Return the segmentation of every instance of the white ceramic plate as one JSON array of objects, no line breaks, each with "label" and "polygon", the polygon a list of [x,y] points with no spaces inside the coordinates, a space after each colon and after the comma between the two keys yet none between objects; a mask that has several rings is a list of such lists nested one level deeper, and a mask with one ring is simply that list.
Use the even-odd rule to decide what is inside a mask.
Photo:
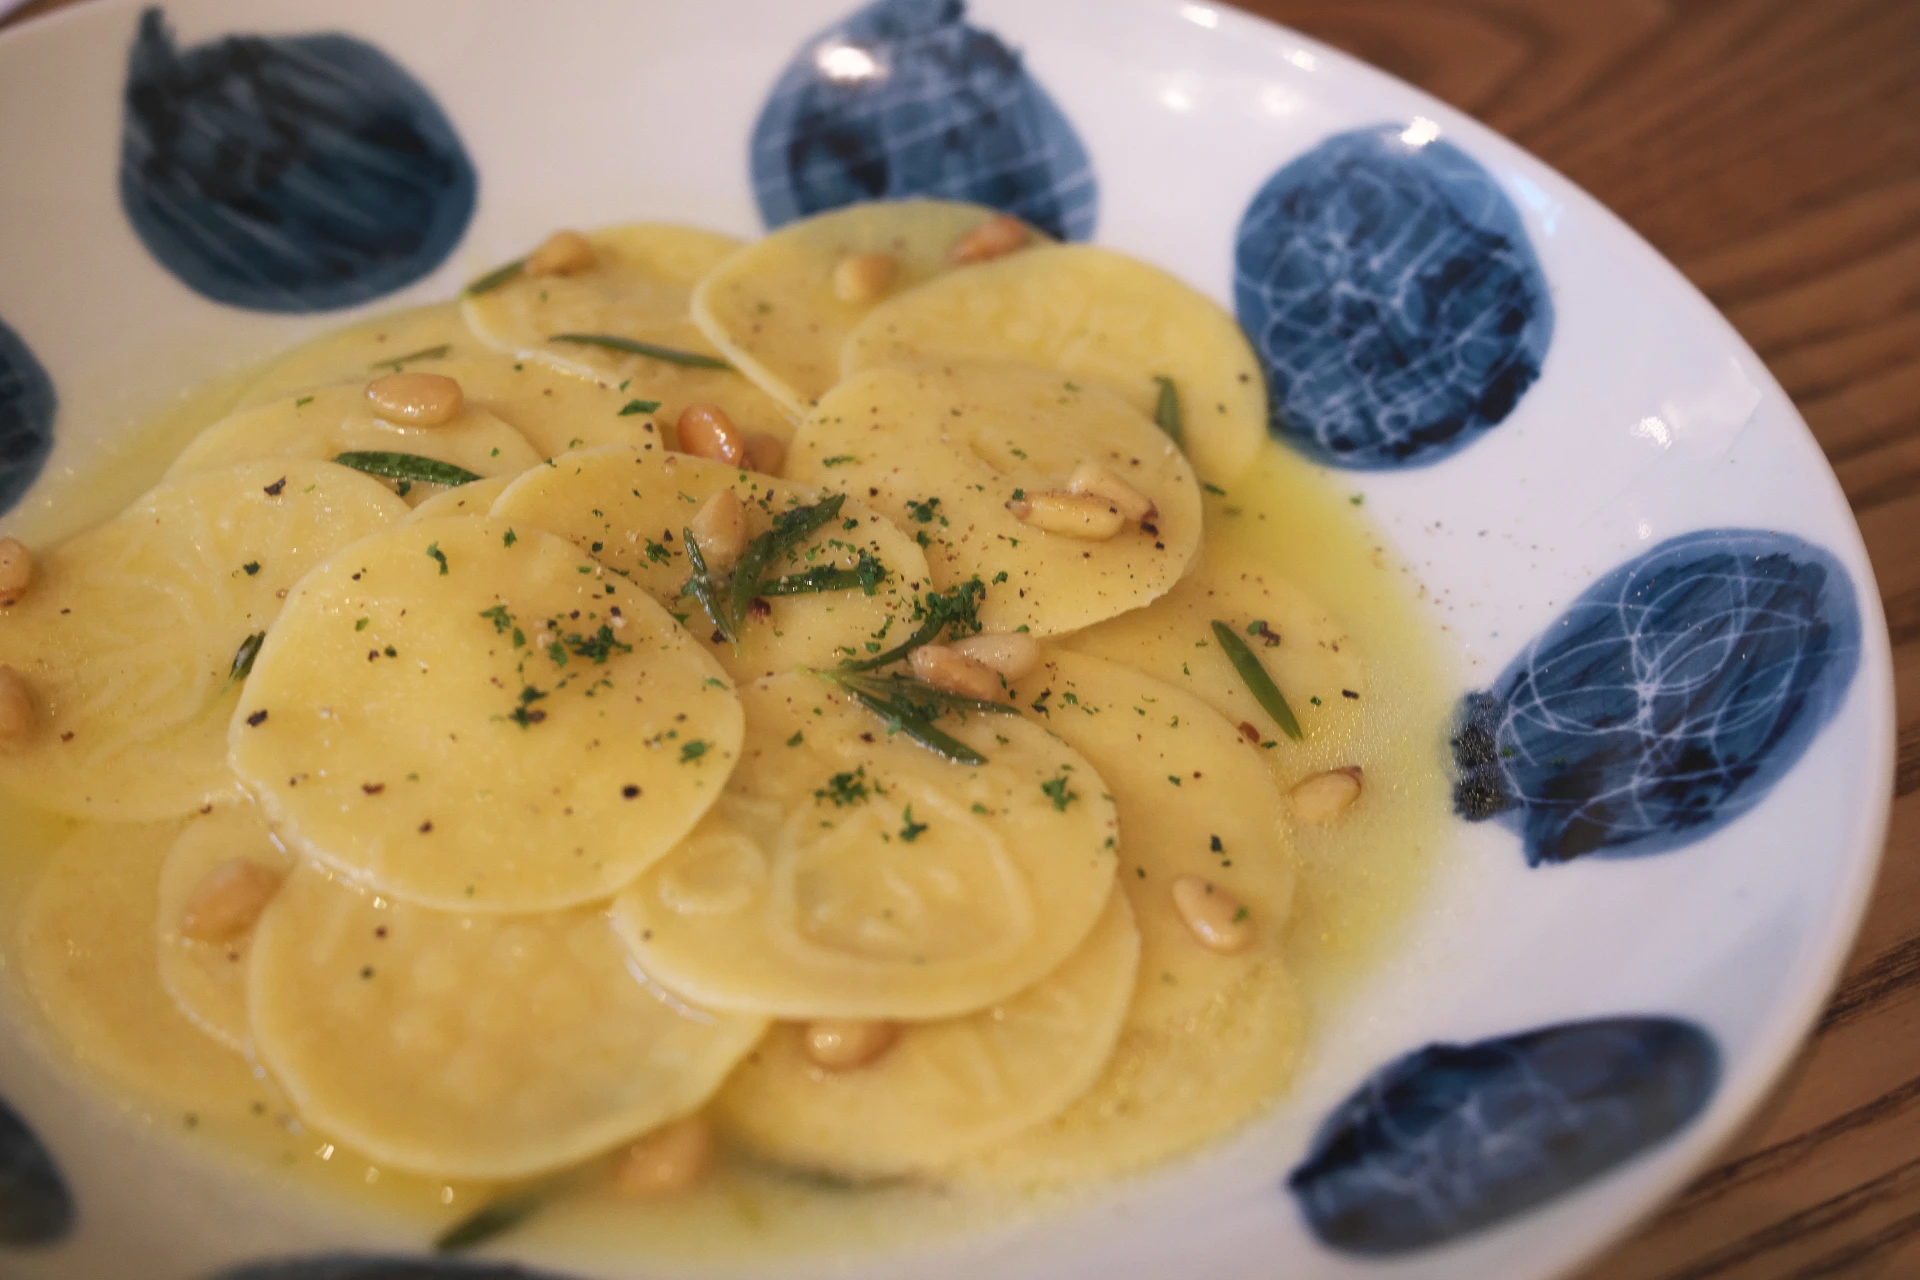
[{"label": "white ceramic plate", "polygon": [[[1346,473],[1462,648],[1461,839],[1415,925],[1315,1048],[1281,1112],[1199,1161],[1123,1186],[1092,1205],[919,1254],[801,1271],[870,1276],[1547,1276],[1587,1259],[1683,1182],[1756,1106],[1818,1011],[1863,908],[1885,826],[1893,743],[1888,647],[1872,574],[1838,487],[1795,410],[1749,349],[1677,274],[1588,196],[1468,118],[1332,50],[1221,8],[1154,1],[892,0],[850,17],[841,0],[750,0],[698,5],[579,0],[524,6],[451,0],[175,0],[144,27],[138,5],[102,0],[0,36],[0,510],[58,524],[70,474],[183,389],[368,309],[441,297],[550,229],[646,216],[741,232],[863,195],[964,194],[1164,265],[1235,308],[1263,352],[1288,442]],[[53,1059],[11,1033],[0,1038],[0,1271],[30,1277],[431,1275],[311,1261],[328,1251],[399,1252],[410,1242],[192,1155],[73,1086]],[[391,127],[356,141],[317,122],[323,107]]]}]

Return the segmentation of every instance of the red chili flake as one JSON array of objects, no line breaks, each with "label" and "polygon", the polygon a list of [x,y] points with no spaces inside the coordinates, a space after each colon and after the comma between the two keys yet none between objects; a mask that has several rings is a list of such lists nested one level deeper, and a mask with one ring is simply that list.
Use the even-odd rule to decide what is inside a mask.
[{"label": "red chili flake", "polygon": [[75,731],[63,731],[59,738],[63,742],[71,741],[75,735]]},{"label": "red chili flake", "polygon": [[750,601],[749,610],[750,616],[755,619],[763,620],[770,617],[772,612],[770,602],[763,597],[755,597]]},{"label": "red chili flake", "polygon": [[641,789],[638,785],[629,784],[624,786],[621,793],[623,798],[630,799],[638,797],[641,793]]},{"label": "red chili flake", "polygon": [[422,834],[432,833],[433,828],[433,823],[430,819],[423,822],[417,830]]},{"label": "red chili flake", "polygon": [[249,715],[246,719],[246,723],[251,727],[256,727],[265,721],[268,717],[268,711],[264,708]]},{"label": "red chili flake", "polygon": [[368,796],[381,794],[385,789],[385,783],[366,783],[361,786],[363,791]]},{"label": "red chili flake", "polygon": [[1267,647],[1273,647],[1282,643],[1279,635],[1271,630],[1269,626],[1263,619],[1254,624],[1253,633],[1261,639]]},{"label": "red chili flake", "polygon": [[1260,740],[1259,730],[1251,722],[1243,721],[1238,726],[1239,733],[1251,743],[1258,744]]}]

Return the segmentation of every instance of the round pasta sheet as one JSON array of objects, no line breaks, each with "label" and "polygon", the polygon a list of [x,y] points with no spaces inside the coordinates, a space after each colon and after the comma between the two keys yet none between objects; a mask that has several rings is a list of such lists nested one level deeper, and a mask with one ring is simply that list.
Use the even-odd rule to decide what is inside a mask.
[{"label": "round pasta sheet", "polygon": [[305,866],[291,876],[257,926],[249,980],[249,1006],[260,1056],[308,1122],[397,1168],[454,1177],[516,1179],[572,1164],[700,1106],[765,1029],[763,1020],[690,1008],[648,985],[631,967],[602,910],[586,908],[523,917],[461,915],[389,901]]},{"label": "round pasta sheet", "polygon": [[908,1024],[882,1058],[849,1072],[826,1072],[806,1059],[801,1024],[779,1024],[732,1076],[715,1103],[715,1117],[727,1135],[768,1160],[858,1179],[927,1171],[993,1144],[1059,1112],[1092,1083],[1107,1061],[1132,994],[1140,944],[1125,894],[1116,888],[1091,934],[1062,966],[1032,986],[979,1012],[956,1018]]},{"label": "round pasta sheet", "polygon": [[[848,333],[874,306],[952,268],[946,255],[956,239],[995,214],[983,206],[949,201],[917,199],[858,203],[791,223],[729,256],[702,280],[692,296],[692,318],[726,357],[799,420],[840,377],[841,349]],[[884,252],[894,265],[887,292],[871,300],[845,301],[835,293],[834,269],[847,256]]]},{"label": "round pasta sheet", "polygon": [[501,475],[443,490],[417,505],[400,523],[407,524],[429,519],[458,516],[487,516],[494,502],[518,476]]},{"label": "round pasta sheet", "polygon": [[[788,477],[857,495],[923,540],[934,583],[944,591],[976,575],[987,588],[979,618],[990,629],[1050,634],[1074,630],[1146,604],[1172,587],[1196,553],[1202,536],[1201,499],[1194,471],[1165,435],[1114,392],[1039,368],[1007,363],[875,368],[837,385],[803,424],[786,464]],[[1091,541],[1038,529],[1015,516],[1006,505],[1014,498],[1062,487],[1083,461],[1107,466],[1153,502],[1158,510],[1147,525],[1128,525],[1108,540]]]},{"label": "round pasta sheet", "polygon": [[538,362],[632,398],[659,403],[658,420],[671,424],[689,404],[718,405],[742,430],[765,432],[786,440],[792,430],[783,408],[737,370],[693,367],[598,346],[551,341],[561,333],[612,336],[717,359],[721,355],[688,315],[693,285],[741,245],[738,240],[706,231],[668,224],[641,223],[588,233],[596,253],[595,266],[570,276],[521,276],[462,302],[463,316],[475,337],[517,360]]},{"label": "round pasta sheet", "polygon": [[256,408],[339,384],[361,387],[375,377],[401,369],[450,376],[461,384],[467,404],[493,414],[511,426],[544,458],[575,448],[615,443],[645,444],[658,438],[651,412],[629,408],[636,398],[616,388],[575,377],[543,363],[503,354],[477,339],[465,323],[458,303],[449,302],[368,320],[304,347],[266,368],[241,397],[236,410]]},{"label": "round pasta sheet", "polygon": [[[261,458],[293,457],[329,461],[341,453],[369,451],[409,454],[452,464],[483,477],[516,475],[542,459],[514,429],[485,409],[469,404],[448,423],[433,428],[400,425],[376,416],[361,386],[335,386],[233,414],[205,429],[178,457],[168,471],[169,478]],[[414,506],[448,490],[447,486],[411,481],[402,495]]]},{"label": "round pasta sheet", "polygon": [[936,1018],[978,1010],[1022,990],[1064,961],[1092,929],[1113,884],[1114,809],[1106,787],[1082,757],[1037,727],[1009,715],[945,716],[939,727],[987,757],[982,766],[952,764],[903,735],[888,736],[885,723],[815,677],[785,674],[742,687],[749,729],[741,763],[719,807],[683,844],[616,900],[615,920],[643,968],[668,988],[700,1003],[787,1018]]},{"label": "round pasta sheet", "polygon": [[1181,405],[1185,450],[1203,479],[1223,484],[1235,479],[1253,459],[1267,434],[1267,396],[1259,364],[1235,320],[1221,307],[1172,275],[1115,251],[1088,245],[1045,245],[941,276],[876,308],[849,334],[843,349],[843,373],[926,359],[1015,359],[1040,364],[1077,378],[1103,380],[1144,413],[1154,413],[1160,391],[1155,376],[1171,378]]},{"label": "round pasta sheet", "polygon": [[687,523],[712,494],[731,487],[743,505],[750,537],[766,533],[781,514],[830,496],[823,491],[678,453],[614,447],[568,456],[530,472],[511,485],[493,507],[495,518],[561,535],[623,575],[679,616],[736,678],[744,681],[801,666],[825,666],[868,651],[867,644],[895,643],[913,628],[918,595],[928,587],[927,562],[916,542],[864,503],[846,499],[837,517],[769,563],[765,575],[777,579],[828,569],[865,570],[872,581],[872,595],[861,586],[767,598],[744,620],[736,645],[716,637],[712,621],[693,597],[683,593],[691,572],[684,539]]},{"label": "round pasta sheet", "polygon": [[223,805],[191,820],[167,852],[159,877],[157,926],[159,979],[181,1014],[217,1041],[238,1052],[251,1055],[252,1041],[246,1006],[246,978],[252,942],[251,931],[226,942],[199,941],[182,936],[181,927],[189,900],[208,873],[231,859],[244,858],[282,874],[293,864],[274,839],[254,804]]},{"label": "round pasta sheet", "polygon": [[26,898],[10,958],[29,995],[59,1040],[83,1064],[174,1119],[186,1112],[230,1110],[237,1100],[266,1097],[247,1063],[183,1018],[160,981],[154,930],[163,862],[185,825],[178,820],[151,824],[97,824],[81,830],[55,854]]},{"label": "round pasta sheet", "polygon": [[325,556],[397,520],[408,508],[383,485],[363,475],[322,461],[269,459],[183,476],[161,484],[110,521],[40,554],[36,584],[20,603],[0,610],[0,662],[21,671],[33,688],[38,724],[23,747],[0,752],[0,785],[36,805],[74,816],[113,820],[141,820],[183,815],[239,794],[226,760],[226,723],[234,702],[230,687],[236,656],[251,635],[268,630],[288,590]]},{"label": "round pasta sheet", "polygon": [[[1290,1079],[1302,1035],[1301,1004],[1283,953],[1294,885],[1294,861],[1279,824],[1280,796],[1258,748],[1194,695],[1120,664],[1053,649],[1041,667],[1016,686],[1021,704],[1048,708],[1039,717],[1099,769],[1119,802],[1120,884],[1129,897],[1141,939],[1139,981],[1112,1056],[1097,1082],[1057,1116],[964,1163],[958,1177],[1021,1184],[1113,1175],[1191,1149],[1256,1111]],[[1196,875],[1234,895],[1246,909],[1254,940],[1241,952],[1221,955],[1197,942],[1172,904],[1171,884],[1182,875]]]},{"label": "round pasta sheet", "polygon": [[721,668],[650,598],[555,536],[487,519],[453,517],[410,524],[371,538],[329,561],[300,584],[263,647],[230,727],[231,760],[289,845],[386,894],[427,905],[471,911],[524,911],[562,907],[610,895],[668,850],[718,796],[737,755],[742,732],[740,704]]},{"label": "round pasta sheet", "polygon": [[1250,725],[1261,740],[1277,742],[1268,760],[1285,773],[1296,768],[1302,748],[1283,735],[1221,650],[1210,625],[1218,619],[1240,636],[1271,675],[1311,743],[1345,743],[1357,737],[1362,697],[1367,691],[1365,666],[1341,622],[1311,597],[1256,558],[1210,549],[1179,584],[1149,608],[1112,619],[1063,640],[1065,647],[1118,662],[1138,664],[1153,675],[1192,692],[1235,725]]}]

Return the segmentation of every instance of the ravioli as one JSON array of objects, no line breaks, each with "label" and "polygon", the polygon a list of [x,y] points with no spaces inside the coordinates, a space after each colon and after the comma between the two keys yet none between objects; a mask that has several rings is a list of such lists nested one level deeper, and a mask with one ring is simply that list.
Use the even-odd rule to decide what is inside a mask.
[{"label": "ravioli", "polygon": [[[1071,631],[1144,605],[1173,587],[1195,554],[1202,536],[1201,500],[1193,469],[1164,435],[1114,392],[1035,367],[989,363],[875,369],[845,380],[823,399],[797,434],[786,467],[790,478],[857,495],[922,539],[935,586],[947,590],[977,576],[987,589],[979,619],[991,630],[1028,629],[1042,635]],[[1042,530],[1017,517],[1007,503],[1064,486],[1077,467],[1088,462],[1106,466],[1154,504],[1156,514],[1099,542]]]},{"label": "ravioli", "polygon": [[290,847],[394,898],[460,911],[529,911],[562,907],[608,896],[673,846],[720,794],[741,742],[741,707],[722,669],[650,598],[555,536],[493,520],[455,517],[411,523],[360,543],[321,566],[296,588],[262,648],[230,727],[231,761]]},{"label": "ravioli", "polygon": [[[727,257],[702,280],[692,295],[692,317],[701,330],[731,361],[799,421],[840,378],[841,348],[853,326],[887,296],[897,296],[952,268],[947,255],[955,240],[995,213],[983,206],[940,200],[917,199],[858,203],[793,222]],[[885,253],[892,262],[891,280],[884,294],[869,300],[844,300],[835,292],[835,267],[850,255]]]},{"label": "ravioli", "polygon": [[168,850],[160,872],[156,929],[159,979],[184,1017],[218,1042],[239,1053],[251,1055],[252,1043],[246,1008],[246,978],[251,947],[251,932],[225,942],[200,941],[183,936],[181,928],[189,901],[208,873],[229,860],[242,857],[284,874],[292,865],[253,804],[223,805],[193,819]]},{"label": "ravioli", "polygon": [[578,378],[537,362],[502,354],[478,340],[466,326],[458,303],[448,302],[365,321],[302,348],[266,368],[240,397],[236,412],[311,393],[339,383],[360,387],[375,377],[401,369],[449,376],[460,383],[467,403],[495,415],[514,429],[544,458],[575,448],[615,443],[648,444],[659,437],[650,413],[633,407],[636,398],[618,389]]},{"label": "ravioli", "polygon": [[769,433],[784,441],[792,433],[785,412],[747,377],[731,368],[700,368],[598,346],[551,341],[558,334],[585,334],[633,340],[717,360],[719,354],[688,315],[693,285],[740,246],[736,239],[701,230],[668,224],[639,223],[588,233],[597,258],[594,267],[569,276],[521,276],[464,300],[461,311],[472,333],[487,345],[520,361],[535,361],[634,398],[659,402],[659,420],[672,423],[689,404],[710,404],[721,408],[741,430]]},{"label": "ravioli", "polygon": [[[1316,601],[1255,557],[1210,548],[1186,578],[1151,608],[1103,622],[1062,641],[1077,651],[1138,667],[1195,694],[1236,725],[1249,725],[1262,740],[1278,743],[1269,760],[1290,781],[1310,759],[1320,768],[1352,762],[1345,756],[1356,737],[1368,677],[1344,626]],[[1210,625],[1221,620],[1240,636],[1272,676],[1306,735],[1304,748],[1283,736],[1219,647]]]},{"label": "ravioli", "polygon": [[456,1177],[517,1179],[572,1164],[699,1107],[765,1030],[761,1019],[686,1008],[633,972],[602,911],[592,907],[525,917],[461,915],[387,900],[306,866],[293,873],[257,925],[247,993],[259,1055],[307,1119],[376,1159],[404,1169]]},{"label": "ravioli", "polygon": [[1034,985],[985,1009],[956,1018],[907,1024],[882,1058],[845,1073],[824,1071],[806,1058],[800,1024],[779,1024],[735,1072],[715,1102],[715,1118],[726,1135],[767,1160],[859,1180],[930,1171],[1017,1133],[1057,1113],[1094,1082],[1110,1054],[1133,992],[1140,943],[1125,893],[1116,888],[1091,934],[1065,963]]},{"label": "ravioli", "polygon": [[741,628],[738,647],[714,636],[713,623],[693,597],[683,593],[691,573],[683,535],[694,514],[714,494],[731,487],[745,508],[750,536],[765,533],[779,515],[829,496],[822,491],[682,454],[610,448],[566,456],[519,479],[495,502],[495,518],[564,536],[681,617],[737,679],[748,680],[801,666],[824,666],[867,652],[868,641],[895,643],[913,629],[918,596],[930,583],[925,557],[913,540],[862,502],[847,500],[834,520],[767,566],[768,577],[783,578],[818,570],[866,571],[873,580],[872,595],[859,586],[767,598]]},{"label": "ravioli", "polygon": [[108,522],[43,553],[34,587],[19,604],[0,610],[0,663],[21,671],[33,689],[38,723],[26,744],[0,752],[0,786],[34,804],[72,816],[141,821],[183,815],[239,795],[224,748],[234,662],[251,635],[265,631],[281,609],[281,597],[311,568],[333,552],[397,520],[408,508],[379,482],[331,463],[275,458],[184,476],[163,483]]},{"label": "ravioli", "polygon": [[[1199,1145],[1254,1112],[1289,1080],[1302,1038],[1302,1008],[1283,954],[1295,880],[1294,862],[1278,821],[1282,799],[1257,747],[1194,695],[1117,663],[1053,649],[1039,669],[1017,683],[1016,697],[1099,769],[1119,803],[1120,884],[1129,897],[1141,939],[1138,986],[1112,1056],[1098,1081],[1059,1115],[952,1171],[961,1180],[1029,1185],[1111,1175],[1135,1169]],[[1198,876],[1232,894],[1247,910],[1253,941],[1243,950],[1225,955],[1200,944],[1174,908],[1170,886],[1185,875]]]},{"label": "ravioli", "polygon": [[874,309],[846,338],[841,369],[846,376],[874,367],[928,360],[1005,359],[1031,361],[1080,380],[1097,379],[1113,387],[1143,413],[1153,413],[1161,390],[1155,376],[1171,378],[1181,405],[1185,451],[1203,479],[1221,485],[1236,479],[1252,461],[1267,434],[1267,393],[1259,364],[1234,319],[1217,304],[1167,272],[1111,250],[1080,244],[1041,246],[940,277]]},{"label": "ravioli", "polygon": [[987,758],[978,767],[950,763],[903,736],[889,736],[884,723],[817,678],[783,674],[742,687],[749,733],[726,797],[690,838],[617,899],[613,917],[643,969],[674,992],[699,1003],[786,1018],[936,1018],[970,1012],[1011,996],[1051,972],[1083,941],[1104,907],[1114,872],[1114,801],[1086,760],[1044,731],[1015,717],[976,713],[963,722],[947,717],[939,727]]},{"label": "ravioli", "polygon": [[[367,451],[404,453],[449,463],[483,477],[516,475],[542,459],[512,427],[482,408],[468,403],[456,417],[441,426],[417,427],[389,422],[374,413],[361,386],[338,386],[235,413],[205,429],[177,458],[168,471],[169,478],[260,458],[293,457],[327,461],[342,453]],[[448,490],[442,486],[414,481],[402,496],[416,505]]]},{"label": "ravioli", "polygon": [[183,1018],[161,984],[154,930],[163,861],[186,824],[178,820],[151,824],[98,824],[80,831],[55,854],[26,899],[12,953],[25,988],[56,1035],[80,1061],[143,1099],[183,1111],[231,1107],[236,1099],[266,1096],[247,1063]]}]

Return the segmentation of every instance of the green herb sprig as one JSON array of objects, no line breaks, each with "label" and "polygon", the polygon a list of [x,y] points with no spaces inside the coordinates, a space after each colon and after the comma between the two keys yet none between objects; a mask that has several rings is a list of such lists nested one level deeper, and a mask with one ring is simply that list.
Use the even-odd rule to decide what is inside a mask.
[{"label": "green herb sprig", "polygon": [[441,359],[447,355],[450,349],[450,344],[441,344],[419,350],[399,357],[375,362],[370,365],[369,369],[391,368],[398,373],[404,365],[415,361]]},{"label": "green herb sprig", "polygon": [[222,695],[235,684],[246,679],[250,674],[265,638],[265,632],[257,632],[249,635],[240,643],[231,662],[229,674],[220,691]]},{"label": "green herb sprig", "polygon": [[1303,736],[1301,727],[1281,692],[1266,669],[1239,635],[1225,623],[1215,619],[1211,625],[1216,639],[1230,662],[1256,700],[1288,737],[1299,741]]},{"label": "green herb sprig", "polygon": [[473,1248],[516,1227],[544,1205],[548,1194],[544,1188],[503,1197],[487,1203],[440,1234],[432,1244],[436,1253],[456,1253]]},{"label": "green herb sprig", "polygon": [[470,282],[463,290],[463,295],[469,297],[477,296],[498,288],[518,277],[525,269],[525,259],[517,259],[506,263]]},{"label": "green herb sprig", "polygon": [[982,626],[978,619],[978,609],[987,589],[977,576],[947,592],[928,592],[920,602],[921,625],[900,644],[865,659],[840,664],[839,670],[846,672],[871,671],[906,658],[915,649],[936,641],[944,635],[958,637],[980,633]]},{"label": "green herb sprig", "polygon": [[413,454],[387,451],[348,451],[333,457],[335,463],[378,477],[399,481],[406,484],[427,483],[453,487],[481,480],[481,476],[457,465]]},{"label": "green herb sprig", "polygon": [[792,508],[777,515],[769,529],[749,541],[724,588],[714,579],[689,528],[682,531],[692,572],[681,593],[693,596],[725,639],[737,645],[756,598],[796,595],[858,588],[871,596],[888,573],[880,561],[863,551],[853,567],[821,566],[791,575],[769,575],[769,571],[820,529],[838,519],[845,495],[833,495],[816,504]]},{"label": "green herb sprig", "polygon": [[776,597],[844,590],[859,589],[868,597],[875,595],[879,584],[887,579],[888,573],[883,564],[869,552],[862,550],[854,567],[818,566],[800,573],[763,580],[757,594],[764,597]]},{"label": "green herb sprig", "polygon": [[641,356],[680,366],[731,371],[733,367],[723,359],[614,335],[598,334],[567,333],[552,336],[548,341],[593,346]]},{"label": "green herb sprig", "polygon": [[984,764],[987,759],[971,747],[939,729],[934,722],[942,713],[1014,714],[1014,709],[1006,704],[952,694],[919,680],[899,674],[875,675],[843,667],[816,672],[822,679],[845,690],[864,708],[882,719],[889,734],[900,733],[950,762],[973,766]]},{"label": "green herb sprig", "polygon": [[1162,375],[1153,375],[1153,381],[1159,386],[1154,415],[1155,422],[1176,445],[1184,448],[1184,439],[1181,407],[1177,388],[1172,378]]}]

